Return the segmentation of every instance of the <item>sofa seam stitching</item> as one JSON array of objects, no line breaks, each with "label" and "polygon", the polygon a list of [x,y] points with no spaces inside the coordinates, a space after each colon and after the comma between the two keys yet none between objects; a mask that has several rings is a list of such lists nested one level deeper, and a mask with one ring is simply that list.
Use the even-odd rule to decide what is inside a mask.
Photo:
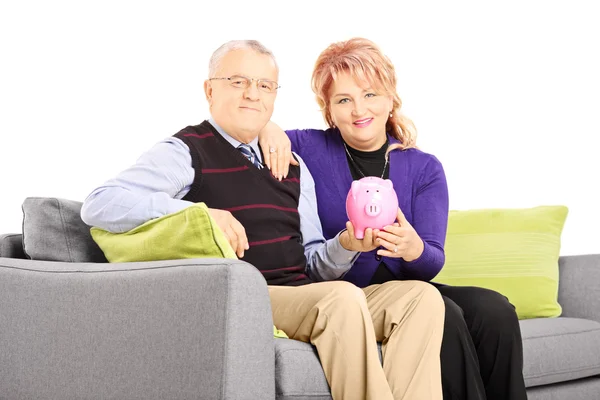
[{"label": "sofa seam stitching", "polygon": [[31,256],[28,253],[26,248],[25,229],[25,223],[27,218],[27,214],[25,210],[25,202],[27,202],[27,198],[21,205],[22,215],[23,213],[23,218],[21,222],[22,239],[21,241],[24,253],[27,258],[27,259],[31,260]]},{"label": "sofa seam stitching", "polygon": [[69,236],[70,238],[70,233],[66,224],[65,225],[65,221],[63,213],[60,202],[58,199],[54,199],[56,202],[59,214],[61,221],[62,228],[65,233],[65,240],[70,262],[74,262],[72,253],[71,248],[72,247],[70,241]]},{"label": "sofa seam stitching", "polygon": [[556,334],[552,335],[547,335],[531,337],[526,338],[522,339],[522,341],[545,338],[553,337],[557,337],[558,338],[570,335],[582,334],[587,333],[593,332],[600,331],[600,328],[595,328],[584,331],[580,331],[567,333]]},{"label": "sofa seam stitching", "polygon": [[[307,349],[286,349],[277,352],[277,356],[279,357],[283,354],[287,352],[294,351],[302,352],[313,353],[315,352]],[[306,343],[309,344],[312,346],[315,346],[311,343]],[[294,339],[289,339],[292,340],[296,340]],[[301,343],[305,343],[307,342],[303,342]]]},{"label": "sofa seam stitching", "polygon": [[547,373],[539,375],[533,375],[525,378],[528,379],[546,377],[552,376],[555,375],[561,375],[565,373],[572,372],[580,372],[588,370],[592,370],[595,369],[600,368],[600,364],[597,365],[592,367],[584,367],[576,369],[572,369],[559,371],[557,372]]},{"label": "sofa seam stitching", "polygon": [[228,354],[227,349],[227,343],[229,338],[228,321],[228,312],[229,306],[231,286],[230,274],[230,270],[231,264],[227,264],[226,273],[226,277],[227,286],[225,306],[224,331],[224,335],[225,339],[223,343],[223,351],[224,359],[221,376],[221,396],[226,399],[226,385],[227,377],[225,376],[227,371],[227,359]]},{"label": "sofa seam stitching", "polygon": [[[66,271],[56,270],[44,270],[20,267],[0,264],[0,268],[5,268],[40,273],[62,274],[71,273],[103,273],[126,272],[146,271],[149,270],[171,268],[186,267],[209,266],[230,266],[233,264],[219,264],[197,263],[192,264],[180,264],[161,266],[152,266],[141,268],[126,269],[94,270],[70,270]],[[36,260],[20,260],[23,261],[33,261],[47,263],[56,263],[56,261]],[[94,264],[110,264],[108,263],[95,263],[91,262],[79,263],[73,263],[76,264],[83,264],[87,265]],[[131,265],[137,262],[130,262]],[[68,263],[66,262],[58,262],[61,263]]]}]

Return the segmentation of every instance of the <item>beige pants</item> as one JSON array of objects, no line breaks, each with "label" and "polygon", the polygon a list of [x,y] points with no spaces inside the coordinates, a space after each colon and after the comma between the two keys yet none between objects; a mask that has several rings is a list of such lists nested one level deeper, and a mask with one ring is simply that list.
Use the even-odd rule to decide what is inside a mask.
[{"label": "beige pants", "polygon": [[[348,282],[337,281],[317,283],[298,287],[269,286],[274,322],[278,329],[282,329],[290,338],[315,344],[334,400],[417,400],[442,399],[440,360],[440,354],[444,317],[444,305],[440,294],[434,287],[424,282],[412,281],[392,281],[362,289]],[[382,342],[383,368],[379,362],[376,341]]]}]

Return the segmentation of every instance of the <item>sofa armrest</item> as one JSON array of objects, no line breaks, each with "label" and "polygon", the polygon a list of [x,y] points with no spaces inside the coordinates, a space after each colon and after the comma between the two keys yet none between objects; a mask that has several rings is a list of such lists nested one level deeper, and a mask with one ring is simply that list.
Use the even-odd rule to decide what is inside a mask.
[{"label": "sofa armrest", "polygon": [[567,317],[592,319],[600,322],[600,254],[587,255],[565,256],[559,258],[559,291],[558,300],[563,309],[562,316]]},{"label": "sofa armrest", "polygon": [[199,259],[117,264],[67,263],[0,258],[0,398],[21,399],[39,398],[166,399],[275,399],[273,326],[269,295],[264,277],[252,266],[242,261],[225,259]]},{"label": "sofa armrest", "polygon": [[0,257],[12,258],[27,259],[23,249],[22,234],[0,234]]}]

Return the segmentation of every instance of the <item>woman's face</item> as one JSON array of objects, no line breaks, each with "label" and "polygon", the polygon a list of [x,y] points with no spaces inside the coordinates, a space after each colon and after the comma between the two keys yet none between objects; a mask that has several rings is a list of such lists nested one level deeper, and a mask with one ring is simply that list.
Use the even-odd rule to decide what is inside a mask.
[{"label": "woman's face", "polygon": [[350,73],[345,72],[338,75],[330,90],[330,112],[333,121],[340,131],[345,142],[355,149],[366,151],[372,151],[380,148],[386,143],[386,123],[393,108],[393,97],[384,93],[379,93],[367,83],[358,82]]}]

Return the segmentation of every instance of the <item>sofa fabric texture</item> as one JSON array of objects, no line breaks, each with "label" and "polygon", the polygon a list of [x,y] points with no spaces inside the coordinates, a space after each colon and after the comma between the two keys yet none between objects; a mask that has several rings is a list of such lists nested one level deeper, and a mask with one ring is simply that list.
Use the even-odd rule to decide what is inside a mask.
[{"label": "sofa fabric texture", "polygon": [[82,203],[75,201],[56,198],[30,197],[25,199],[22,206],[23,216],[23,249],[28,258],[35,260],[69,262],[92,262],[99,263],[107,261],[102,251],[93,240],[90,233],[90,227],[82,221],[80,215]]},{"label": "sofa fabric texture", "polygon": [[[216,258],[124,263],[109,263],[98,253],[87,226],[79,218],[80,203],[54,199],[28,198],[24,204],[24,234],[0,234],[0,398],[14,399],[47,398],[162,399],[250,399],[309,400],[331,399],[328,386],[315,349],[312,345],[288,339],[273,338],[271,307],[266,282],[256,268],[242,261]],[[524,352],[524,373],[529,400],[598,400],[600,390],[600,259],[598,255],[561,256],[558,261],[560,278],[558,301],[563,309],[559,318],[533,318],[520,321]],[[80,260],[64,262],[50,262],[25,259],[24,245],[31,258]]]},{"label": "sofa fabric texture", "polygon": [[596,375],[600,375],[600,322],[583,319],[559,317],[561,318],[544,318],[520,321],[524,347],[524,374],[526,386],[537,386],[572,380]]},{"label": "sofa fabric texture", "polygon": [[250,400],[274,398],[274,377],[272,321],[266,284],[260,273],[251,265],[237,260],[182,260],[145,263],[87,264],[83,271],[80,263],[56,263],[0,258],[0,399],[30,399],[240,399]]}]

